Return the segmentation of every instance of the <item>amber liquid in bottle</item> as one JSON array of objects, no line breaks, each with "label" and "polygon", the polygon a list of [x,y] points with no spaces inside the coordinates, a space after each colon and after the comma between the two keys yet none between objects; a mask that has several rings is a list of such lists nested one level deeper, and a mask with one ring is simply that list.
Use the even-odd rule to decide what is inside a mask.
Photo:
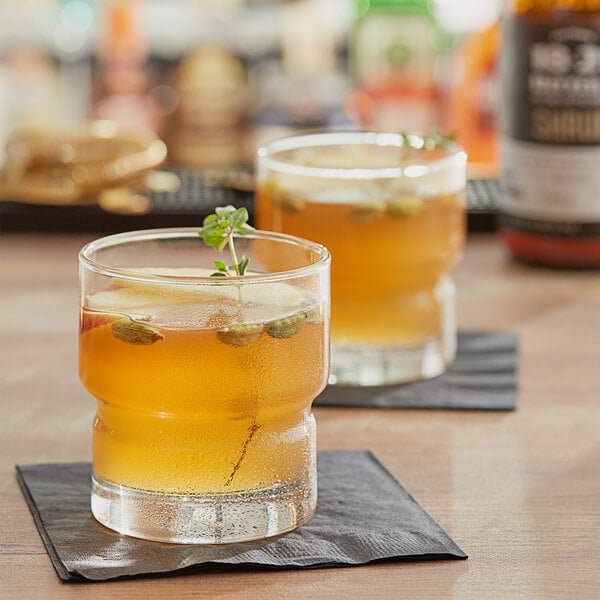
[{"label": "amber liquid in bottle", "polygon": [[501,139],[502,197],[500,208],[500,231],[515,257],[524,261],[556,267],[575,268],[600,267],[600,0],[513,0],[508,2],[503,22],[501,64],[502,92],[502,135]]}]

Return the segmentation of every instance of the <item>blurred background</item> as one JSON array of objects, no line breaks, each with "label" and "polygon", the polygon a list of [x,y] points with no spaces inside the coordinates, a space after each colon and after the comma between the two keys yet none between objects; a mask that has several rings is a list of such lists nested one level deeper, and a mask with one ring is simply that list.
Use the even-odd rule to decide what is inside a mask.
[{"label": "blurred background", "polygon": [[469,173],[473,180],[493,182],[496,175],[496,119],[500,0],[21,0],[0,2],[0,213],[2,229],[121,230],[144,226],[191,225],[213,206],[229,202],[251,207],[253,157],[257,143],[295,131],[322,127],[361,127],[387,131],[434,130],[453,134],[469,153]]}]

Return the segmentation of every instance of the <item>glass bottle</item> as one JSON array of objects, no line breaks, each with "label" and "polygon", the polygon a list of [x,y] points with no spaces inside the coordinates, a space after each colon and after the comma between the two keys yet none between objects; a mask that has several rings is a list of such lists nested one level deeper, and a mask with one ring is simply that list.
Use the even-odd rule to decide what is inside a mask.
[{"label": "glass bottle", "polygon": [[438,74],[441,51],[445,40],[432,14],[429,0],[356,0],[356,17],[350,40],[349,54],[355,89],[348,100],[346,109],[352,120],[367,128],[391,131],[424,131],[440,128],[441,91]]},{"label": "glass bottle", "polygon": [[501,60],[502,106],[500,231],[515,257],[523,261],[556,267],[573,268],[600,267],[600,0],[509,0],[503,19]]}]

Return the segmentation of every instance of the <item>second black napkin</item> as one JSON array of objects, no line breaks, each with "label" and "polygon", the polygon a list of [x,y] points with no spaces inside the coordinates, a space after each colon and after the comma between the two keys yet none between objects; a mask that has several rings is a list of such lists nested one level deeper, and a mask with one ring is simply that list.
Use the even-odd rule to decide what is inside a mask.
[{"label": "second black napkin", "polygon": [[513,332],[458,332],[457,355],[455,361],[443,375],[427,380],[398,385],[362,387],[329,385],[314,402],[314,406],[333,406],[379,408],[424,408],[478,410],[515,410],[517,402],[518,338]]}]

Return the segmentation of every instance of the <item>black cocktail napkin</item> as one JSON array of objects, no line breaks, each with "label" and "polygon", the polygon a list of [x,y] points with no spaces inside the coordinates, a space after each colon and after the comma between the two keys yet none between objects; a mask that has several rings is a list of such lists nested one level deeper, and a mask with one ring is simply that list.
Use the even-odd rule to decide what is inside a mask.
[{"label": "black cocktail napkin", "polygon": [[222,546],[176,545],[145,541],[117,534],[97,523],[90,512],[91,466],[87,463],[76,463],[17,466],[17,477],[50,557],[60,578],[66,581],[98,581],[138,577],[173,575],[198,571],[209,568],[258,569],[291,569],[358,565],[387,560],[466,559],[466,555],[439,525],[369,451],[322,451],[318,456],[318,507],[313,519],[297,530],[269,540]]},{"label": "black cocktail napkin", "polygon": [[456,360],[442,376],[427,380],[398,385],[363,387],[329,385],[314,402],[314,406],[334,406],[380,408],[421,408],[487,410],[515,410],[517,402],[518,337],[512,332],[458,332]]}]

